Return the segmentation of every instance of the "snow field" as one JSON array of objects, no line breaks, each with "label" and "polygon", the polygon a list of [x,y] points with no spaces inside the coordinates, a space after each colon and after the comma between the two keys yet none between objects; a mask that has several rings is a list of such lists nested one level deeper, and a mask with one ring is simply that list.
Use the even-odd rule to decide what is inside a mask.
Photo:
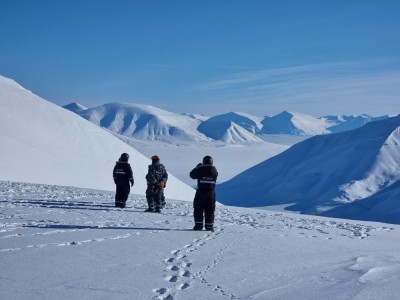
[{"label": "snow field", "polygon": [[131,195],[126,209],[113,208],[113,192],[108,192],[66,187],[6,182],[0,182],[0,262],[2,266],[0,298],[5,299],[95,299],[103,298],[122,299],[355,299],[397,299],[400,274],[399,226],[368,222],[360,222],[299,215],[261,210],[216,206],[216,232],[197,232],[190,230],[193,226],[192,205],[189,201],[167,200],[167,207],[162,214],[143,213],[147,203],[142,195]]}]

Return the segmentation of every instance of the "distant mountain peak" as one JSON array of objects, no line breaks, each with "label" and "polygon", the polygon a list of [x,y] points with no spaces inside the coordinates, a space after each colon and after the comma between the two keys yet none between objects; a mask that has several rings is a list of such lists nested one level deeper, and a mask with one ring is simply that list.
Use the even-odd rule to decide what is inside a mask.
[{"label": "distant mountain peak", "polygon": [[316,118],[312,116],[301,113],[284,111],[279,114],[275,116],[271,117],[267,117],[262,120],[261,123],[263,126],[260,133],[269,134],[279,134],[302,135],[315,135],[329,133],[326,128],[327,126],[327,121],[325,120]]},{"label": "distant mountain peak", "polygon": [[81,104],[76,102],[74,102],[63,106],[63,108],[64,108],[71,111],[76,113],[81,112],[87,109],[89,109],[88,108]]}]

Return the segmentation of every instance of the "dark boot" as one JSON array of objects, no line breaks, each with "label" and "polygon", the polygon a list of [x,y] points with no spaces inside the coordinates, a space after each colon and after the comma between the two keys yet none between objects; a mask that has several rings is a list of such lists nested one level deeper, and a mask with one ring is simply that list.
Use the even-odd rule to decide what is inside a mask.
[{"label": "dark boot", "polygon": [[116,201],[115,203],[115,207],[121,208],[125,208],[126,204],[124,202]]},{"label": "dark boot", "polygon": [[213,227],[213,223],[207,223],[206,221],[205,226],[205,230],[208,231],[214,231]]},{"label": "dark boot", "polygon": [[201,231],[203,229],[203,225],[201,224],[196,224],[193,228],[193,230],[197,231]]}]

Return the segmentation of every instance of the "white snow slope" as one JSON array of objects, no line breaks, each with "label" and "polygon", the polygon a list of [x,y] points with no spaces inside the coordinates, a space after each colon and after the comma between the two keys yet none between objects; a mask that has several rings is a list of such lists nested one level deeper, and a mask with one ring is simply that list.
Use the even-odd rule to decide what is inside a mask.
[{"label": "white snow slope", "polygon": [[373,117],[369,115],[363,114],[361,115],[353,115],[345,116],[347,115],[333,116],[327,116],[320,118],[326,120],[333,125],[331,125],[327,128],[330,132],[335,133],[346,131],[358,128],[370,122],[381,120],[389,118],[389,116],[387,115],[377,117]]},{"label": "white snow slope", "polygon": [[306,114],[290,112],[285,111],[273,117],[267,117],[260,122],[263,126],[260,133],[267,134],[281,134],[304,135],[312,135],[325,134],[330,132],[326,129],[329,125],[328,121],[324,119],[319,119]]},{"label": "white snow slope", "polygon": [[284,152],[245,171],[229,181],[218,186],[220,202],[229,205],[255,207],[286,204],[292,204],[287,209],[309,214],[324,214],[332,216],[400,223],[400,202],[398,201],[400,193],[400,116],[380,121],[372,122],[358,129],[337,134],[316,136],[293,146]]},{"label": "white snow slope", "polygon": [[368,115],[336,116],[315,117],[297,112],[284,112],[272,117],[267,116],[260,122],[262,118],[239,112],[231,112],[211,117],[198,115],[173,113],[149,105],[120,103],[111,103],[88,109],[77,103],[71,103],[63,107],[78,114],[88,120],[117,134],[145,141],[159,141],[179,145],[197,143],[207,144],[217,141],[230,145],[239,144],[259,144],[272,135],[314,136],[312,135],[335,133],[354,129],[362,126],[369,122],[388,118],[388,116],[374,117]]},{"label": "white snow slope", "polygon": [[88,299],[231,300],[246,299],[313,300],[328,299],[377,300],[397,300],[400,292],[400,225],[351,221],[273,212],[262,210],[216,206],[216,232],[193,231],[192,204],[186,201],[169,200],[163,214],[150,214],[142,212],[146,206],[144,197],[131,195],[126,210],[113,208],[113,193],[67,187],[0,182],[0,298],[20,300]]},{"label": "white snow slope", "polygon": [[[134,149],[104,130],[69,111],[42,99],[23,88],[12,80],[0,76],[0,180],[50,184],[110,190],[115,189],[112,177],[112,170],[121,153],[126,152],[131,156],[130,162],[134,172],[135,182],[133,190],[136,194],[144,194],[146,187],[145,176],[150,159],[145,157]],[[169,179],[168,187],[165,191],[166,197],[176,199],[193,200],[194,190],[171,175]]]},{"label": "white snow slope", "polygon": [[152,106],[147,105],[123,103],[110,103],[104,105],[92,108],[79,112],[79,115],[95,124],[108,129],[112,132],[143,140],[157,140],[165,142],[173,141],[186,142],[192,143],[207,140],[207,137],[196,130],[201,121],[186,115],[169,112]]},{"label": "white snow slope", "polygon": [[198,128],[199,131],[212,139],[222,141],[229,144],[244,143],[263,143],[263,140],[262,140],[239,125],[234,122],[230,121],[212,120],[214,121],[207,120],[200,124]]},{"label": "white snow slope", "polygon": [[203,125],[207,123],[212,123],[225,122],[229,123],[233,122],[242,127],[253,134],[258,132],[262,126],[260,122],[261,118],[244,113],[240,112],[230,112],[228,113],[215,116],[203,121]]}]

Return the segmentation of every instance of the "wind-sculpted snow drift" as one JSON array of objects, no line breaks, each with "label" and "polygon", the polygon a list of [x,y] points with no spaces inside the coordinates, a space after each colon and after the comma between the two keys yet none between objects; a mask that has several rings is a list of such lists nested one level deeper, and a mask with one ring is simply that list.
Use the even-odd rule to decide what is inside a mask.
[{"label": "wind-sculpted snow drift", "polygon": [[298,211],[302,213],[313,214],[400,223],[400,204],[399,200],[400,170],[400,116],[380,121],[372,122],[358,129],[337,134],[316,136],[293,146],[284,152],[247,170],[227,182],[221,184],[218,188],[218,200],[224,204],[249,207],[257,207],[286,204],[288,210]]}]

